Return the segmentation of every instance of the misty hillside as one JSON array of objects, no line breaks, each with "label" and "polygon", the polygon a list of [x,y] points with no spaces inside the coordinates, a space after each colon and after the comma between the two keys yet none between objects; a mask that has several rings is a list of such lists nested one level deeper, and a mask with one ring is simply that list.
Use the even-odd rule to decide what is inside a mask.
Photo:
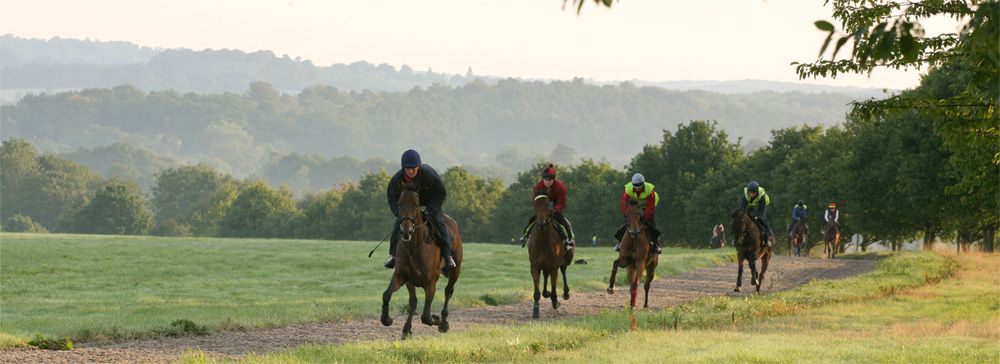
[{"label": "misty hillside", "polygon": [[408,92],[346,92],[325,86],[308,87],[293,95],[283,94],[267,83],[257,82],[240,94],[183,94],[172,91],[143,91],[130,86],[28,96],[15,105],[3,105],[0,122],[4,138],[24,138],[44,151],[67,152],[80,147],[92,148],[127,142],[176,161],[205,161],[226,172],[241,176],[256,174],[265,165],[291,153],[329,158],[343,156],[362,159],[380,158],[393,162],[404,149],[415,147],[437,165],[497,166],[517,170],[531,164],[539,156],[550,156],[559,145],[573,158],[591,158],[621,165],[648,144],[660,142],[663,130],[674,130],[678,124],[694,120],[714,120],[735,139],[769,141],[771,130],[806,124],[840,124],[853,98],[844,94],[758,93],[730,95],[698,91],[679,92],[650,87],[636,87],[628,83],[615,86],[595,86],[579,80],[567,82],[527,82],[510,79],[491,84],[476,81],[461,87],[416,88]]},{"label": "misty hillside", "polygon": [[[47,40],[21,38],[8,34],[0,37],[0,78],[3,82],[4,100],[11,103],[28,93],[74,90],[130,84],[144,90],[171,90],[202,93],[243,92],[248,84],[255,81],[266,81],[284,92],[293,92],[319,84],[332,86],[340,90],[407,91],[415,87],[429,87],[433,85],[460,86],[477,79],[492,83],[501,78],[472,74],[471,69],[463,75],[414,70],[405,65],[375,64],[363,61],[325,66],[314,65],[311,61],[285,55],[279,57],[270,51],[262,50],[249,53],[237,50],[154,49],[127,42],[107,42],[54,38]],[[675,81],[653,82],[634,80],[629,82],[641,86],[651,86],[683,91],[698,90],[725,93],[745,93],[766,91],[816,93],[846,93],[858,98],[881,97],[883,92],[877,89],[831,86],[756,80],[728,81]],[[598,84],[618,84],[592,81],[586,81]]]}]

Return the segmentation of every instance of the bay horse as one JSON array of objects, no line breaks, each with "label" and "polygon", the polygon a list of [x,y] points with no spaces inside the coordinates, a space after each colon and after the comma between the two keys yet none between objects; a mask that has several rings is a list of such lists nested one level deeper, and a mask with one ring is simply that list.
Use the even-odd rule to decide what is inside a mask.
[{"label": "bay horse", "polygon": [[[763,244],[763,234],[761,229],[745,208],[737,208],[731,212],[731,230],[733,238],[733,243],[737,250],[738,274],[734,291],[738,293],[741,289],[744,268],[743,263],[745,259],[748,263],[751,271],[752,282],[758,294],[772,255],[771,249]],[[757,259],[761,259],[761,271],[757,273],[756,264]]]},{"label": "bay horse", "polygon": [[645,294],[643,307],[648,309],[648,297],[650,288],[658,262],[658,255],[652,249],[645,225],[641,220],[637,200],[631,198],[626,205],[626,219],[627,231],[621,238],[619,256],[613,263],[612,269],[607,290],[608,294],[614,294],[614,288],[618,267],[628,267],[628,279],[630,286],[630,307],[635,307],[637,298],[637,289],[639,281],[645,270],[645,279],[644,286]]},{"label": "bay horse", "polygon": [[838,223],[831,221],[826,224],[824,231],[824,255],[829,259],[833,259],[839,248],[840,240],[840,228]]},{"label": "bay horse", "polygon": [[790,250],[789,251],[789,256],[801,256],[801,247],[807,242],[808,236],[808,230],[805,218],[801,218],[795,222],[792,228],[792,234],[789,239]]},{"label": "bay horse", "polygon": [[[540,194],[535,197],[532,204],[535,214],[535,224],[529,236],[527,243],[531,273],[534,284],[534,300],[532,318],[539,319],[539,302],[541,296],[551,299],[553,309],[558,310],[559,304],[556,290],[559,272],[561,271],[564,285],[563,300],[570,299],[568,284],[566,277],[566,269],[573,258],[573,251],[565,249],[562,237],[556,229],[560,229],[559,223],[554,219],[549,208],[550,200],[546,195]],[[543,292],[539,291],[540,274],[542,283]],[[552,293],[547,288],[551,278]]]},{"label": "bay horse", "polygon": [[[394,292],[405,284],[409,294],[408,317],[402,332],[402,340],[412,335],[412,321],[417,303],[415,287],[420,287],[424,289],[425,298],[423,311],[420,318],[422,323],[431,326],[437,326],[439,331],[443,333],[449,331],[448,314],[448,305],[454,291],[454,286],[460,275],[462,260],[462,245],[456,221],[444,214],[445,223],[452,237],[452,253],[457,266],[452,269],[444,269],[445,265],[440,249],[435,240],[431,225],[420,209],[420,202],[416,187],[411,183],[405,183],[398,201],[399,211],[399,242],[395,256],[396,264],[388,287],[383,294],[381,316],[380,322],[386,326],[392,325],[393,321],[389,314],[389,303]],[[443,308],[440,316],[430,314],[431,305],[436,291],[436,284],[442,272],[448,277]]]}]

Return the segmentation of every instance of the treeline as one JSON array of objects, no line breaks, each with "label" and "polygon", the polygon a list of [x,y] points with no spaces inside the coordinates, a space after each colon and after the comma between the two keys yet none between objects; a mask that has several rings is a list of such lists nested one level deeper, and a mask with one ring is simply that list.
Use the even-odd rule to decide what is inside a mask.
[{"label": "treeline", "polygon": [[5,60],[0,75],[6,89],[62,89],[108,87],[126,84],[149,90],[176,90],[182,92],[213,93],[242,92],[250,82],[266,80],[279,89],[287,91],[299,90],[319,84],[332,85],[342,90],[407,91],[415,87],[428,87],[436,84],[441,85],[459,86],[478,78],[470,70],[463,75],[439,73],[430,70],[416,71],[405,65],[399,68],[386,64],[376,64],[360,61],[349,64],[335,64],[327,67],[314,65],[311,61],[285,55],[279,57],[270,51],[263,50],[249,53],[237,50],[152,49],[125,42],[97,42],[55,38],[49,40],[17,38],[9,34],[0,37],[0,55]]},{"label": "treeline", "polygon": [[[880,114],[852,113],[842,127],[802,126],[774,130],[767,146],[748,152],[713,121],[692,121],[679,125],[675,131],[664,130],[658,142],[645,145],[623,170],[587,159],[575,165],[557,165],[558,175],[569,187],[568,217],[573,221],[581,241],[595,234],[608,244],[622,219],[617,205],[624,185],[633,172],[642,172],[662,196],[656,216],[665,241],[673,245],[704,246],[713,224],[726,222],[748,180],[757,180],[771,194],[771,222],[781,236],[795,202],[803,198],[811,208],[812,241],[818,240],[824,206],[831,201],[839,205],[845,236],[862,233],[866,244],[878,241],[897,247],[903,242],[922,237],[928,247],[937,239],[953,239],[965,245],[981,240],[984,250],[992,250],[1000,219],[1000,167],[995,159],[1000,146],[983,141],[953,143],[957,138],[977,138],[979,129],[942,128],[947,125],[990,125],[991,113],[922,113],[912,108],[899,108]],[[0,176],[0,218],[6,230],[197,236],[268,237],[377,240],[386,235],[393,221],[384,201],[388,171],[368,172],[356,183],[329,188],[296,199],[287,187],[275,188],[261,180],[240,180],[206,165],[171,167],[157,173],[150,194],[144,197],[136,183],[102,179],[87,168],[52,155],[40,155],[27,141],[12,139],[3,143]],[[531,189],[545,160],[521,171],[510,186],[497,178],[484,178],[461,167],[446,168],[443,175],[449,192],[444,210],[456,219],[468,241],[508,242],[517,237],[530,214]],[[967,70],[956,66],[943,66],[931,72],[917,89],[906,91],[903,96],[947,98],[969,80]],[[432,157],[423,158],[432,165],[441,165]]]},{"label": "treeline", "polygon": [[283,93],[271,84],[255,81],[244,94],[184,94],[172,91],[145,92],[131,86],[27,96],[15,105],[4,105],[0,111],[0,125],[6,138],[23,138],[45,152],[68,152],[80,147],[93,148],[124,142],[179,162],[203,162],[223,172],[240,177],[259,175],[265,166],[291,153],[329,158],[347,156],[365,160],[375,158],[393,160],[400,151],[415,145],[432,145],[421,152],[439,165],[490,166],[518,172],[530,166],[535,157],[552,155],[560,144],[577,154],[572,162],[588,158],[623,165],[644,145],[658,142],[656,132],[690,120],[715,120],[729,133],[764,145],[770,130],[804,124],[833,125],[842,121],[852,97],[844,94],[763,93],[726,95],[704,92],[675,92],[652,87],[635,87],[627,83],[616,86],[594,86],[578,80],[563,82],[528,82],[504,79],[494,84],[476,81],[461,87],[430,86],[401,93],[377,92],[347,92],[326,86],[312,86],[294,95]]}]

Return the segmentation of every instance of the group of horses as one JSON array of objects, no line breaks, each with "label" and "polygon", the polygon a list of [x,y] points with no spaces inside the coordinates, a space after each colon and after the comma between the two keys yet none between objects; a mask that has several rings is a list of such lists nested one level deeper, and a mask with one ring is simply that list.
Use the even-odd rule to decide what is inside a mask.
[{"label": "group of horses", "polygon": [[[835,222],[829,222],[825,224],[823,232],[824,247],[823,256],[829,259],[833,259],[839,250],[840,246],[841,233],[839,224]],[[792,226],[792,232],[789,238],[789,255],[801,256],[801,250],[807,241],[808,231],[805,219],[798,219]]]},{"label": "group of horses", "polygon": [[[389,306],[392,294],[405,285],[409,294],[408,316],[402,332],[402,339],[412,336],[412,321],[417,305],[416,287],[424,290],[424,305],[420,319],[423,324],[437,326],[441,333],[449,331],[448,306],[462,267],[462,241],[456,222],[446,214],[445,223],[452,237],[452,249],[456,267],[448,269],[435,242],[433,226],[421,211],[418,193],[412,185],[404,184],[398,203],[399,242],[395,255],[396,263],[388,288],[384,291],[380,322],[387,327],[393,324]],[[563,300],[570,298],[566,269],[573,261],[573,250],[565,248],[558,224],[550,213],[548,196],[538,194],[532,204],[535,216],[535,226],[530,233],[527,243],[530,268],[534,285],[532,318],[539,318],[540,298],[549,298],[557,314],[560,305],[557,290],[559,273],[563,279]],[[660,256],[653,251],[637,202],[631,199],[626,205],[626,232],[621,239],[619,255],[613,263],[607,293],[613,295],[618,268],[627,268],[630,295],[629,308],[635,308],[639,281],[644,277],[644,308],[649,306],[649,291]],[[745,209],[739,208],[731,212],[731,227],[739,265],[735,291],[741,291],[743,272],[743,261],[749,262],[751,280],[758,293],[771,256],[771,248],[763,243],[763,230]],[[440,316],[431,314],[431,305],[436,292],[437,281],[442,274],[448,278],[444,303]],[[756,266],[756,260],[761,260],[760,272]]]}]

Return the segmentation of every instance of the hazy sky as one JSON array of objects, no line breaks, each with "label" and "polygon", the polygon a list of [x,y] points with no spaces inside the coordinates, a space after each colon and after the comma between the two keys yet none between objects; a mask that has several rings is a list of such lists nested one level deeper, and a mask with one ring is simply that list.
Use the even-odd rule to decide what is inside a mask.
[{"label": "hazy sky", "polygon": [[[577,76],[599,80],[731,80],[754,79],[797,82],[791,61],[813,61],[825,36],[812,25],[816,19],[832,20],[831,11],[819,0],[622,0],[609,9],[596,6],[589,0],[580,16],[570,9],[562,10],[562,0],[471,0],[255,1],[239,0],[100,1],[2,0],[0,4],[0,34],[10,33],[22,37],[45,38],[55,37],[127,41],[146,46],[170,48],[264,50],[310,60],[320,66],[361,60],[452,73],[464,73],[469,66],[477,74],[528,78],[565,79]],[[847,86],[905,88],[915,86],[919,80],[918,71],[878,71],[870,77],[853,75],[804,82]],[[954,31],[954,25],[943,22],[944,31]]]}]

